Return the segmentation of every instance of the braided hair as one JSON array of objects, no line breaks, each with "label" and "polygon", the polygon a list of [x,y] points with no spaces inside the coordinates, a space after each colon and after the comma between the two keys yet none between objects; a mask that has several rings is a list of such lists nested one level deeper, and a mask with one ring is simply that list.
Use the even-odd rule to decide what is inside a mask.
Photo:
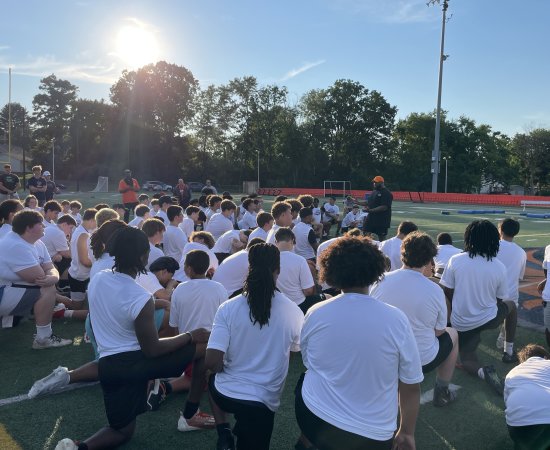
[{"label": "braided hair", "polygon": [[141,230],[131,227],[126,226],[118,231],[109,244],[110,250],[110,254],[114,256],[115,260],[114,268],[117,272],[124,273],[135,272],[139,274],[147,274],[146,266],[150,248],[149,241],[145,234]]},{"label": "braided hair", "polygon": [[468,225],[464,234],[464,249],[469,255],[472,258],[479,255],[485,257],[489,262],[496,256],[499,250],[500,238],[497,228],[493,223],[488,220],[475,220]]},{"label": "braided hair", "polygon": [[90,241],[90,245],[93,255],[96,260],[100,258],[107,250],[107,244],[112,237],[121,229],[126,227],[127,225],[124,221],[117,219],[112,219],[103,223],[91,236]]},{"label": "braided hair", "polygon": [[249,317],[254,326],[257,322],[261,327],[269,323],[272,299],[276,289],[276,282],[273,275],[280,270],[280,254],[278,248],[271,244],[261,243],[252,246],[248,249],[249,271],[244,284],[243,293],[247,298],[249,309]]}]

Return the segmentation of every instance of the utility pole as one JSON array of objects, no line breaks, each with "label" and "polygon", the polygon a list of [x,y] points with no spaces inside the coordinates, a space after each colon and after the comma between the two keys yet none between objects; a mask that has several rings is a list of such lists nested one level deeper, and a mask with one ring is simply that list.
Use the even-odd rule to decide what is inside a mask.
[{"label": "utility pole", "polygon": [[[448,58],[444,53],[445,30],[446,22],[446,14],[448,7],[448,0],[443,0],[442,13],[442,23],[441,38],[440,53],[439,68],[438,91],[436,115],[436,121],[434,143],[431,162],[432,184],[432,192],[435,193],[438,191],[438,177],[440,169],[439,165],[440,153],[440,136],[441,114],[442,79],[443,75],[443,62]],[[439,4],[441,0],[430,0],[427,5]]]}]

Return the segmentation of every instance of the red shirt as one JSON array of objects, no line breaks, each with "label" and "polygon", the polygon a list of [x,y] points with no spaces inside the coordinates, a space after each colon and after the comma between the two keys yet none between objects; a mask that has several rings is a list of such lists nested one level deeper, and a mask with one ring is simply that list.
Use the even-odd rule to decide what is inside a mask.
[{"label": "red shirt", "polygon": [[122,194],[122,203],[137,203],[138,201],[137,195],[136,191],[140,189],[140,187],[136,179],[132,179],[133,186],[131,187],[126,183],[125,179],[120,180],[119,185],[119,192],[129,188],[131,189],[125,192],[121,192]]}]

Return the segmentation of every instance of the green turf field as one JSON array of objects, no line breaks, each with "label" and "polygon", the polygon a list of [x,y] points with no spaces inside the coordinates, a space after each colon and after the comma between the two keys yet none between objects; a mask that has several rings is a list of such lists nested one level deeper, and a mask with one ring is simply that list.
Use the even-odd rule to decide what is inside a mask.
[{"label": "green turf field", "polygon": [[[69,392],[0,406],[0,449],[53,449],[58,440],[64,437],[84,439],[106,423],[100,387],[96,385]],[[445,409],[436,409],[429,403],[421,407],[416,436],[418,449],[512,449],[504,419],[503,403],[484,382],[457,370],[452,383],[461,386],[458,401]],[[28,321],[13,329],[0,331],[0,358],[2,362],[0,400],[27,393],[33,381],[48,374],[59,365],[74,368],[92,359],[92,348],[87,344],[82,343],[83,323],[63,319],[54,323],[54,331],[62,336],[74,338],[74,345],[59,349],[36,351],[31,349],[34,324]],[[168,449],[185,448],[198,450],[215,448],[216,431],[180,433],[176,430],[178,415],[185,401],[185,394],[178,394],[166,402],[159,411],[142,415],[138,420],[138,428],[134,438],[124,449]],[[456,215],[457,209],[493,209],[485,206],[422,204],[394,202],[391,235],[401,220],[412,220],[423,230],[434,236],[441,231],[451,232],[457,246],[461,245],[465,226],[474,218],[482,217],[497,221],[505,215]],[[277,413],[271,448],[277,450],[292,449],[299,432],[294,418],[293,389],[303,368],[300,355],[293,355],[280,409]],[[542,247],[550,243],[550,221],[526,219],[519,216],[520,208],[504,208],[507,216],[517,217],[521,222],[521,231],[517,241],[524,247]],[[480,359],[487,364],[494,364],[502,377],[511,367],[500,362],[500,352],[494,347],[497,331],[485,332],[479,351]],[[58,198],[81,199],[86,208],[102,201],[111,204],[119,201],[119,194],[107,193],[103,194],[65,194]],[[533,342],[543,344],[544,339],[541,333],[528,328],[518,328],[517,347]],[[422,384],[423,392],[432,389],[435,376],[432,372]],[[272,203],[267,198],[264,207],[267,211]],[[449,216],[441,215],[441,210],[451,211]],[[209,411],[207,402],[203,402],[203,409]]]}]

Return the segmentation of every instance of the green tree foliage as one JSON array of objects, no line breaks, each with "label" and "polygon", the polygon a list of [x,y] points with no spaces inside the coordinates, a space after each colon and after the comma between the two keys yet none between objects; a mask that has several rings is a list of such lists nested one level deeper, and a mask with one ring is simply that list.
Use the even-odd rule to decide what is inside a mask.
[{"label": "green tree foliage", "polygon": [[[20,103],[11,103],[11,117],[12,123],[11,127],[12,137],[12,145],[28,149],[30,146],[32,141],[29,115],[26,109]],[[8,142],[9,114],[9,104],[6,104],[0,112],[0,138],[2,142]]]},{"label": "green tree foliage", "polygon": [[517,134],[513,139],[511,145],[512,163],[518,168],[521,179],[523,185],[533,187],[535,191],[550,191],[550,130],[546,129],[535,129],[526,134]]}]

